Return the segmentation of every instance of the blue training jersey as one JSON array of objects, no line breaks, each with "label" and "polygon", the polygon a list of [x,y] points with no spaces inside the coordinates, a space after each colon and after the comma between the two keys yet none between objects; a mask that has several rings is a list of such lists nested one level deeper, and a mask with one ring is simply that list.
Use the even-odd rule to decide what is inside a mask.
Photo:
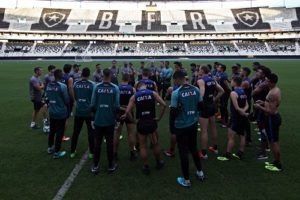
[{"label": "blue training jersey", "polygon": [[202,101],[202,99],[200,95],[200,91],[198,88],[188,84],[181,86],[177,89],[172,92],[171,103],[171,107],[178,109],[179,109],[179,114],[176,116],[175,121],[175,127],[178,128],[183,128],[188,127],[192,125],[198,121],[199,114],[198,109],[198,103]]},{"label": "blue training jersey", "polygon": [[118,110],[120,106],[119,99],[120,94],[118,86],[112,83],[103,82],[98,84],[97,84],[93,92],[91,104],[92,109],[95,111],[95,118],[94,122],[96,126],[104,127],[113,125],[115,124],[117,111]]}]

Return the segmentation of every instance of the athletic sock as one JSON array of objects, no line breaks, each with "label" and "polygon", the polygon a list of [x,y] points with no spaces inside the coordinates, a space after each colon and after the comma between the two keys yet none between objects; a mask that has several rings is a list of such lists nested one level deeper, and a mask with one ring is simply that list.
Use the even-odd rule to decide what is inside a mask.
[{"label": "athletic sock", "polygon": [[196,172],[197,176],[201,177],[205,175],[204,174],[202,170],[200,171],[196,170],[198,171]]},{"label": "athletic sock", "polygon": [[31,127],[33,127],[37,124],[35,122],[31,122],[30,128]]}]

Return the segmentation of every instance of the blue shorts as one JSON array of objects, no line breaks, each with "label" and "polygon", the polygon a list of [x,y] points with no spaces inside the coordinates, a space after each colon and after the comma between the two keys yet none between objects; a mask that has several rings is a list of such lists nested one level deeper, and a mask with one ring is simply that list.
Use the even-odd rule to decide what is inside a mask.
[{"label": "blue shorts", "polygon": [[265,116],[264,121],[265,125],[265,129],[267,134],[268,139],[270,143],[274,143],[279,141],[279,130],[282,122],[281,117],[279,113],[278,113],[274,115]]},{"label": "blue shorts", "polygon": [[239,135],[244,136],[246,131],[247,125],[248,122],[249,124],[248,118],[243,116],[239,116],[241,115],[237,116],[231,116],[229,123],[229,128],[230,128]]}]

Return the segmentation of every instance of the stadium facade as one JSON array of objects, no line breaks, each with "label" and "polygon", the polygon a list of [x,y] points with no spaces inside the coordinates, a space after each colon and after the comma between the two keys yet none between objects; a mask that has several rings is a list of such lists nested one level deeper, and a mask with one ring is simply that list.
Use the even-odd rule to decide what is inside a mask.
[{"label": "stadium facade", "polygon": [[[145,1],[35,1],[28,0],[28,4],[25,6],[16,1],[11,1],[7,4],[0,3],[0,40],[1,44],[0,57],[4,58],[19,57],[96,57],[119,56],[232,56],[296,56],[300,55],[298,39],[299,38],[300,16],[300,3],[286,0],[279,7],[277,1],[267,7],[263,6],[265,1],[185,1],[182,8],[177,8],[183,1],[157,1],[149,3]],[[11,6],[11,2],[16,3],[15,7]],[[212,4],[208,8],[206,4]],[[135,10],[131,6],[136,6]]]}]

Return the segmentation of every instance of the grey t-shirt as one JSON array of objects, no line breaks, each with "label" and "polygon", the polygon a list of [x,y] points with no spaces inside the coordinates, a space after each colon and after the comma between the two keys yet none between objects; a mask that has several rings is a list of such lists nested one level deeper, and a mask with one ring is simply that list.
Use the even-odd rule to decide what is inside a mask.
[{"label": "grey t-shirt", "polygon": [[54,75],[50,74],[52,75],[46,74],[44,78],[44,87],[47,88],[47,85],[55,80],[55,79]]},{"label": "grey t-shirt", "polygon": [[113,68],[113,67],[110,68],[112,75],[112,77],[111,82],[117,85],[118,85],[118,77],[119,71],[118,67]]},{"label": "grey t-shirt", "polygon": [[102,70],[99,72],[95,71],[93,75],[93,81],[97,83],[103,82],[102,81],[103,79],[103,75]]},{"label": "grey t-shirt", "polygon": [[29,85],[29,92],[31,100],[37,101],[41,101],[42,97],[42,91],[37,90],[35,87],[38,86],[42,85],[42,82],[39,77],[33,76],[30,78]]},{"label": "grey t-shirt", "polygon": [[79,72],[72,71],[70,74],[70,75],[73,79],[74,83],[77,81],[81,80],[81,71],[77,71]]}]

